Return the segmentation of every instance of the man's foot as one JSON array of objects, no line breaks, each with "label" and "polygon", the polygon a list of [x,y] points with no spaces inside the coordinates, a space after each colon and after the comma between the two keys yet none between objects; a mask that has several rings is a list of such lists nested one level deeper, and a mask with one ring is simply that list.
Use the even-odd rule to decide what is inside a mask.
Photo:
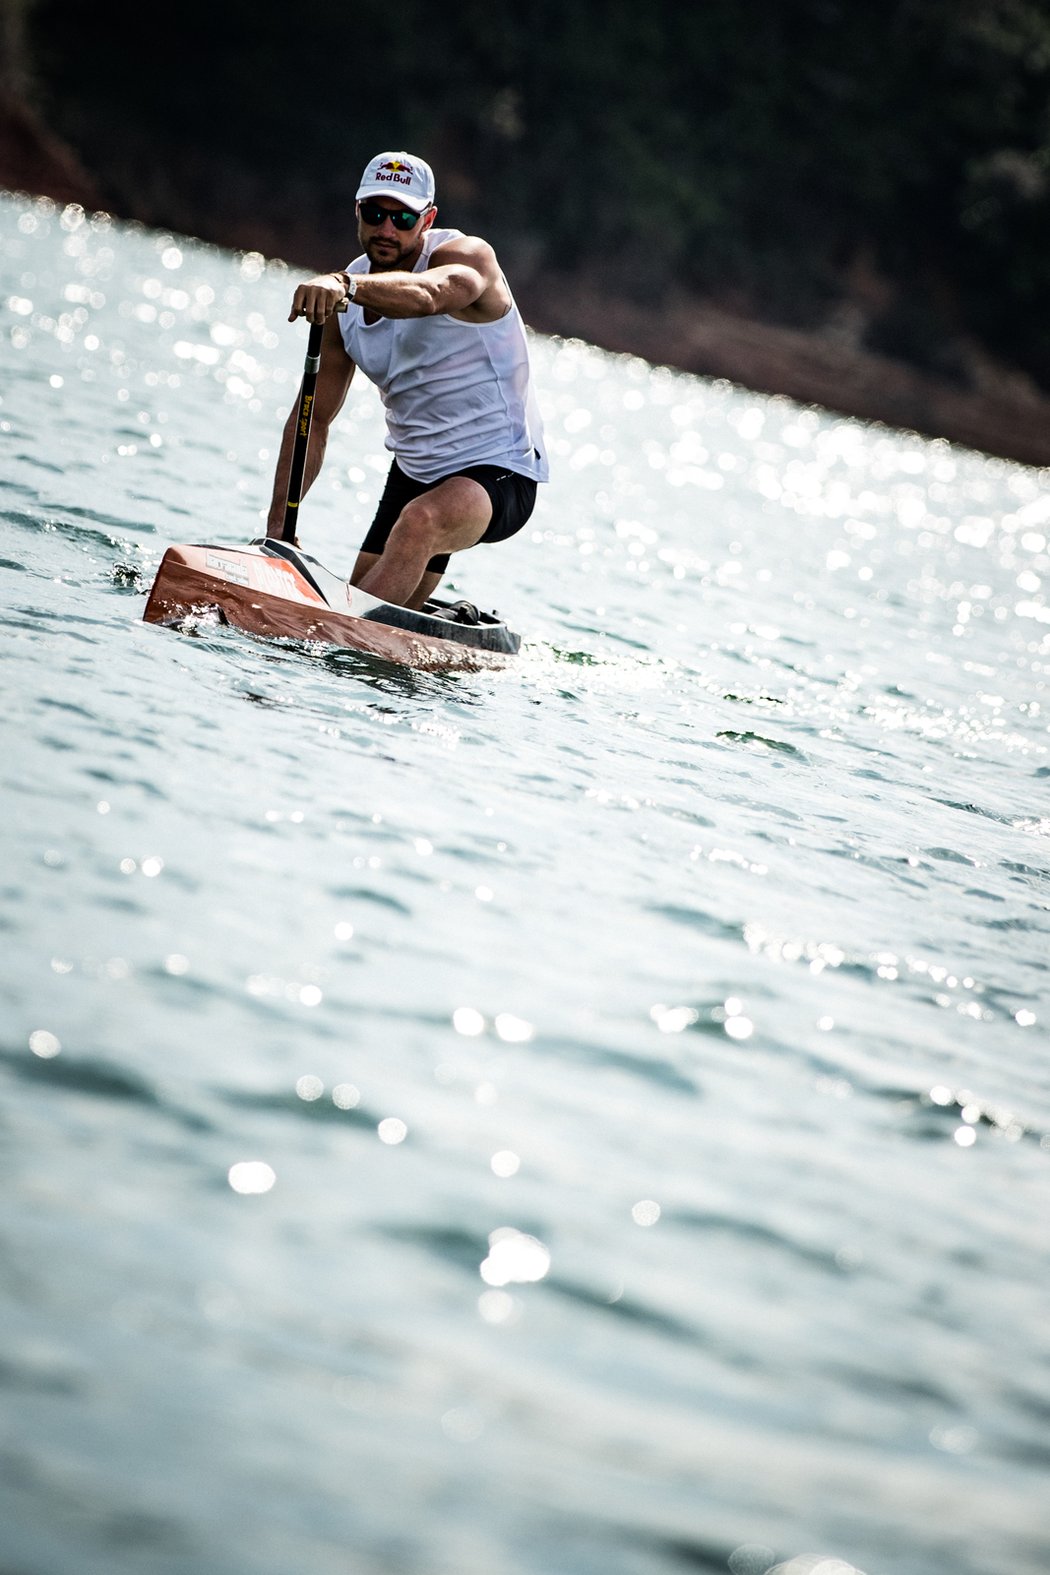
[{"label": "man's foot", "polygon": [[460,600],[450,605],[446,611],[446,616],[453,620],[463,624],[477,626],[481,621],[481,616],[476,605],[466,600]]}]

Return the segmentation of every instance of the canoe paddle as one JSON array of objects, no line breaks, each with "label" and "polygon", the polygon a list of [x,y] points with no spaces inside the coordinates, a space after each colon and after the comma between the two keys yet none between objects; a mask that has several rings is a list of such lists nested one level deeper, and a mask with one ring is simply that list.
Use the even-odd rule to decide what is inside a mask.
[{"label": "canoe paddle", "polygon": [[301,500],[312,418],[313,404],[321,357],[321,348],[324,324],[313,324],[310,329],[290,467],[287,499],[281,537],[286,542],[295,543],[298,508]]}]

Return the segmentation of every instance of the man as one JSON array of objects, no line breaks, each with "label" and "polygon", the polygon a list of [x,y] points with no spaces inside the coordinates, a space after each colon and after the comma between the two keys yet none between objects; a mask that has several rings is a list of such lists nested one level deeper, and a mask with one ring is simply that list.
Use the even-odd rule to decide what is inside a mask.
[{"label": "man", "polygon": [[[504,539],[521,529],[532,512],[538,483],[548,477],[540,418],[533,398],[524,325],[491,246],[482,239],[435,226],[435,180],[429,164],[406,152],[385,152],[370,160],[357,191],[356,213],[362,254],[345,270],[316,277],[296,287],[289,318],[325,324],[304,485],[307,489],[321,468],[331,422],[341,408],[357,365],[378,388],[386,410],[387,446],[395,455],[376,516],[363,542],[350,580],[385,601],[417,608],[433,593],[453,552]],[[284,431],[267,530],[281,535],[296,416],[294,407]]]}]

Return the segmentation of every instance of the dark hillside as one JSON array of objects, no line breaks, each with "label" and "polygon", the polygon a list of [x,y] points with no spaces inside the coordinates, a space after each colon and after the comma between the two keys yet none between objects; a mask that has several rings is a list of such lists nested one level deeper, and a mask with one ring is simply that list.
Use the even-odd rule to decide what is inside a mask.
[{"label": "dark hillside", "polygon": [[468,0],[448,10],[405,0],[394,10],[318,0],[302,10],[237,0],[186,0],[158,24],[125,0],[97,9],[72,0],[22,0],[21,73],[33,109],[90,172],[104,205],[116,214],[315,267],[346,260],[353,248],[353,194],[363,161],[380,147],[414,147],[436,166],[442,220],[493,239],[533,324],[850,411],[932,431],[1040,464],[1050,459],[1050,11],[1032,0],[897,0],[879,8],[816,0],[706,0],[685,9],[670,0],[535,1],[528,7]]}]

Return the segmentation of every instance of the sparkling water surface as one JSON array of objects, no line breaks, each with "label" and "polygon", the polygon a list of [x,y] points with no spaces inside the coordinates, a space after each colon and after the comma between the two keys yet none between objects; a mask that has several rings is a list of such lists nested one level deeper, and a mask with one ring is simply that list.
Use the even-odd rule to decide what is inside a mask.
[{"label": "sparkling water surface", "polygon": [[[280,264],[9,195],[1,200],[0,563],[4,663],[0,1520],[7,1575],[671,1575],[688,1570],[746,1575],[1044,1575],[1049,1566],[1050,882],[1050,492],[1047,474],[554,339],[532,341],[554,475],[522,535],[455,560],[451,584],[522,631],[523,655],[501,674],[423,676],[362,656],[200,625],[179,633],[142,624],[145,595],[167,544],[246,541],[261,530],[281,427],[301,375],[306,332],[284,320],[297,273]],[[377,394],[355,382],[299,528],[306,547],[346,574],[387,470]]]}]

